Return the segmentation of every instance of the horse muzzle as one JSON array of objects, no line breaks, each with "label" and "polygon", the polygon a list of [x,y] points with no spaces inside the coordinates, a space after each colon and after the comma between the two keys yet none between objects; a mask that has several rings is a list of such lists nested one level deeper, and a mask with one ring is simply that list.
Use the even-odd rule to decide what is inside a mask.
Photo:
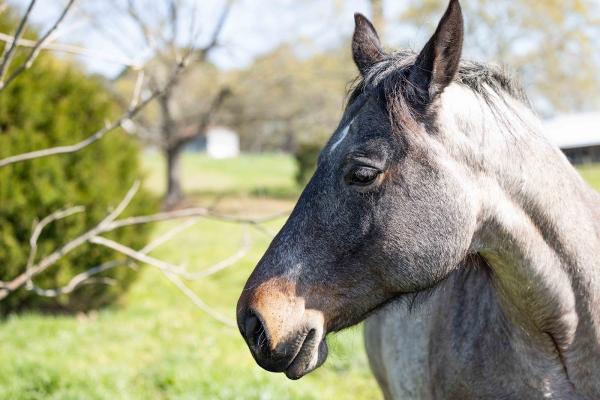
[{"label": "horse muzzle", "polygon": [[267,282],[251,290],[245,289],[238,303],[237,312],[237,321],[239,329],[257,363],[263,368],[272,372],[284,372],[289,379],[298,379],[322,365],[327,356],[326,334],[323,314],[319,310],[306,309],[304,299],[296,296],[290,291],[290,285],[272,282]]}]

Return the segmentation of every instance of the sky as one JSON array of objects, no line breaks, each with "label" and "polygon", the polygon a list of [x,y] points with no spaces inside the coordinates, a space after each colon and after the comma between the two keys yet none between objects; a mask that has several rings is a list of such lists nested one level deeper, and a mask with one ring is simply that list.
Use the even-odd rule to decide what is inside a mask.
[{"label": "sky", "polygon": [[[248,65],[258,56],[267,53],[283,43],[293,43],[300,55],[343,46],[350,48],[349,38],[354,27],[353,14],[358,11],[370,17],[369,0],[234,0],[234,4],[219,41],[220,46],[211,53],[211,61],[223,69],[243,68]],[[110,6],[113,2],[127,0],[76,0],[76,6],[61,26],[56,43],[74,44],[95,52],[102,57],[79,57],[80,62],[91,72],[100,74],[110,78],[117,76],[124,68],[123,60],[129,63],[142,64],[150,53],[138,31],[128,18],[119,18],[119,13]],[[198,22],[198,34],[194,36],[199,47],[206,44],[217,20],[225,0],[180,0],[193,4],[196,8],[195,18]],[[431,21],[423,21],[429,23],[420,28],[412,31],[398,24],[388,24],[386,38],[394,41],[383,43],[391,48],[408,47],[417,50],[421,48],[431,34]],[[42,32],[56,19],[67,0],[38,0],[30,19]],[[389,0],[384,2],[386,18],[389,22],[401,14],[408,0]],[[464,58],[491,61],[482,58],[475,46],[465,46]],[[152,8],[164,6],[165,2],[158,0],[132,0],[136,2],[146,2],[149,15],[153,15]],[[31,0],[8,0],[10,4],[23,11]],[[93,27],[98,21],[108,29],[108,33]],[[538,108],[544,109],[543,100],[537,103]],[[526,40],[521,45],[527,45],[535,42]],[[190,12],[182,17],[192,19]],[[110,58],[113,62],[106,62],[105,58]]]},{"label": "sky", "polygon": [[[212,54],[212,61],[221,67],[227,69],[245,67],[257,56],[266,53],[282,43],[293,42],[297,43],[299,38],[304,38],[304,50],[309,52],[312,45],[320,49],[340,46],[342,39],[349,37],[354,26],[353,13],[357,11],[370,15],[368,0],[237,0],[225,25],[219,48]],[[114,32],[119,32],[109,37],[93,28],[88,20],[82,17],[80,10],[74,9],[61,26],[56,42],[74,44],[120,59],[136,61],[146,55],[139,40],[134,40],[135,29],[124,21],[116,18],[108,12],[94,17],[108,22]],[[200,44],[205,43],[215,24],[223,3],[223,0],[196,0],[198,7],[197,20],[202,23],[198,38]],[[31,21],[42,30],[55,18],[67,0],[38,0],[31,17]],[[110,77],[116,75],[124,67],[117,63],[108,62],[95,58],[81,58],[82,63],[92,72],[99,73]],[[8,2],[22,10],[27,6],[29,0],[13,0]],[[396,2],[388,2],[386,13],[394,13],[399,12]],[[125,42],[132,48],[129,52],[121,50]],[[85,5],[91,0],[79,0],[80,8]]]},{"label": "sky", "polygon": [[[344,45],[349,46],[348,39],[354,27],[353,12],[361,12],[370,17],[369,0],[235,0],[220,41],[221,46],[212,53],[211,60],[223,69],[242,68],[252,62],[254,58],[271,50],[284,42],[292,42],[303,51],[320,50]],[[56,42],[75,44],[119,60],[128,60],[139,63],[148,55],[147,49],[143,46],[136,29],[125,19],[116,18],[118,14],[107,7],[109,0],[77,0],[75,7],[62,25]],[[224,0],[182,0],[196,5],[197,11],[196,19],[199,23],[198,45],[205,44],[221,10]],[[419,47],[425,43],[431,33],[429,27],[416,31],[409,31],[396,24],[390,24],[387,37],[396,39],[393,43],[383,43],[394,46]],[[41,30],[54,20],[67,0],[37,0],[31,19]],[[95,57],[87,57],[80,60],[90,71],[110,77],[117,75],[123,68],[122,64],[103,61]],[[388,20],[401,14],[407,1],[385,1],[385,13]],[[92,18],[110,27],[111,35],[93,28]],[[102,11],[83,17],[82,10],[89,11],[91,4],[102,4]],[[22,11],[30,0],[8,0]],[[149,4],[166,4],[159,0],[145,1]],[[465,57],[476,58],[465,48]],[[145,0],[134,0],[141,3]]]}]

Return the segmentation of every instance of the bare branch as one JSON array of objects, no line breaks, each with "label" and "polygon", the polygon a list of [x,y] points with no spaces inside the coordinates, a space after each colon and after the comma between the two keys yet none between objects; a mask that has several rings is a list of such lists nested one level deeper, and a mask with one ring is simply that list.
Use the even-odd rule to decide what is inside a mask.
[{"label": "bare branch", "polygon": [[0,65],[0,80],[2,80],[12,60],[13,55],[16,48],[16,41],[21,37],[24,32],[25,27],[30,14],[37,0],[31,0],[27,9],[26,10],[24,15],[20,21],[14,36],[15,36],[16,40],[10,46],[6,46],[2,56],[2,61]]},{"label": "bare branch", "polygon": [[26,270],[29,278],[28,285],[31,285],[31,275],[30,271],[37,255],[37,243],[40,236],[46,226],[54,221],[65,218],[74,214],[83,212],[85,208],[81,206],[77,206],[62,210],[57,211],[47,216],[34,226],[30,240],[30,252],[28,258]]},{"label": "bare branch", "polygon": [[224,324],[234,328],[238,325],[234,321],[222,315],[214,310],[210,307],[203,301],[188,287],[185,284],[178,276],[168,272],[163,271],[164,275],[184,294],[199,308],[215,319]]},{"label": "bare branch", "polygon": [[109,226],[112,230],[125,226],[150,223],[192,217],[202,217],[219,220],[227,222],[240,223],[252,225],[260,224],[276,220],[289,214],[289,211],[274,214],[269,216],[253,218],[243,217],[221,214],[206,208],[190,208],[178,210],[158,213],[152,215],[131,217],[112,222]]},{"label": "bare branch", "polygon": [[204,134],[214,119],[215,115],[221,107],[227,97],[231,96],[231,90],[227,87],[223,87],[212,100],[208,108],[200,117],[197,126],[193,127],[191,131],[179,135],[173,138],[173,146],[181,146]]},{"label": "bare branch", "polygon": [[249,234],[245,230],[241,248],[236,253],[226,259],[198,272],[190,272],[183,266],[169,263],[148,255],[149,251],[146,247],[140,251],[137,251],[112,240],[99,236],[91,238],[89,242],[109,248],[125,255],[137,261],[151,265],[163,271],[178,275],[187,280],[197,280],[207,277],[223,270],[233,265],[243,258],[247,254],[251,247],[251,242]]},{"label": "bare branch", "polygon": [[[53,289],[43,289],[31,282],[26,289],[34,291],[37,294],[44,297],[55,297],[72,292],[80,286],[84,284],[95,283],[102,283],[106,284],[109,283],[105,280],[98,281],[98,279],[91,281],[95,275],[126,264],[125,262],[113,260],[87,270],[74,276],[67,284],[62,287]],[[154,249],[170,240],[178,234],[197,223],[199,219],[185,221],[186,223],[178,225],[166,232],[144,247],[139,253],[149,254]],[[134,264],[127,264],[132,268],[136,265]],[[2,287],[0,283],[0,288]]]},{"label": "bare branch", "polygon": [[135,108],[139,103],[142,90],[144,82],[145,74],[143,69],[138,72],[138,73],[132,97],[132,99],[128,108],[130,110]]},{"label": "bare branch", "polygon": [[72,292],[83,284],[98,283],[111,284],[112,280],[108,281],[104,278],[103,280],[96,280],[92,281],[95,275],[117,267],[122,265],[125,263],[118,261],[109,261],[111,262],[104,263],[74,276],[65,286],[55,289],[43,289],[32,283],[28,289],[31,290],[38,295],[44,297],[57,297],[61,295],[68,294]]},{"label": "bare branch", "polygon": [[171,43],[177,43],[179,23],[179,8],[181,5],[178,1],[174,0],[170,0],[168,8],[169,18],[169,23],[171,30],[171,35],[170,39],[169,39]]},{"label": "bare branch", "polygon": [[60,154],[73,153],[78,151],[101,139],[104,135],[122,126],[123,122],[131,119],[150,102],[166,90],[171,87],[177,75],[185,68],[186,64],[185,60],[177,65],[170,79],[167,83],[164,88],[154,92],[138,104],[134,108],[130,109],[123,114],[118,119],[107,125],[82,141],[73,145],[61,146],[54,147],[30,152],[8,157],[0,160],[0,168],[18,162],[50,156]]},{"label": "bare branch", "polygon": [[[0,92],[2,92],[15,78],[26,70],[29,69],[39,54],[43,46],[51,37],[63,20],[76,0],[69,0],[59,17],[52,26],[37,42],[32,49],[27,58],[20,66],[16,68],[6,80],[4,80],[4,74],[5,70],[0,69]],[[13,48],[17,45],[15,40],[11,45]],[[16,34],[14,38],[18,39],[20,35]]]},{"label": "bare branch", "polygon": [[[195,278],[194,274],[187,272],[184,267],[175,265],[149,256],[143,252],[138,252],[123,245],[100,236],[103,234],[125,226],[189,217],[205,217],[223,221],[247,224],[253,226],[279,218],[284,214],[280,214],[259,218],[247,218],[218,214],[204,208],[173,211],[151,215],[134,217],[116,220],[123,212],[130,203],[139,188],[140,182],[136,181],[115,209],[111,212],[97,225],[54,251],[29,268],[24,272],[8,282],[0,282],[0,301],[11,293],[21,287],[54,264],[61,258],[75,249],[88,242],[105,246],[122,253],[134,259],[157,267],[170,273],[176,273],[191,279]],[[214,273],[234,263],[228,259],[220,264],[209,268]],[[54,213],[54,217],[48,217],[48,221],[57,219],[66,213]],[[207,271],[197,273],[203,276],[209,276]],[[243,256],[235,255],[229,258],[239,259]],[[145,252],[151,251],[146,247]]]},{"label": "bare branch", "polygon": [[252,244],[248,230],[246,229],[242,240],[242,244],[238,251],[232,255],[225,259],[207,268],[197,272],[192,273],[188,273],[185,275],[185,279],[190,280],[195,280],[203,278],[212,275],[225,269],[235,264],[248,254]]},{"label": "bare branch", "polygon": [[156,248],[169,241],[177,235],[187,229],[197,224],[201,220],[198,218],[194,219],[190,219],[168,231],[164,234],[155,239],[146,245],[140,252],[147,254],[151,252]]},{"label": "bare branch", "polygon": [[136,7],[133,0],[127,0],[127,12],[129,16],[136,25],[142,34],[147,45],[155,51],[157,51],[157,45],[155,40],[154,35],[146,22],[137,11]]},{"label": "bare branch", "polygon": [[139,188],[139,181],[136,181],[129,190],[124,198],[114,210],[96,226],[83,234],[70,241],[47,256],[26,271],[9,282],[5,282],[0,292],[0,301],[4,298],[11,292],[19,288],[32,279],[32,277],[38,275],[43,272],[49,267],[57,262],[61,258],[78,247],[90,241],[90,239],[100,234],[108,231],[106,227],[125,209]]},{"label": "bare branch", "polygon": [[[159,214],[118,219],[131,202],[141,185],[136,181],[116,207],[97,225],[57,248],[36,262],[38,250],[38,241],[47,226],[56,221],[82,211],[84,207],[75,207],[54,212],[35,224],[30,240],[30,250],[25,271],[10,281],[0,283],[0,301],[12,292],[23,287],[43,297],[54,297],[70,293],[82,285],[96,282],[113,285],[114,279],[97,276],[124,263],[115,260],[91,268],[74,276],[66,285],[53,289],[42,289],[33,282],[34,278],[45,271],[75,249],[87,243],[92,243],[110,248],[134,260],[148,264],[161,270],[169,280],[197,306],[214,318],[229,326],[235,326],[234,322],[214,310],[201,300],[181,279],[200,279],[216,273],[236,263],[247,254],[251,247],[250,236],[245,228],[241,246],[235,253],[224,260],[200,271],[190,272],[183,267],[169,263],[148,255],[151,251],[198,222],[201,217],[249,225],[258,229],[261,223],[280,217],[284,214],[259,218],[248,218],[218,214],[210,209],[201,208],[175,211]],[[191,44],[179,57],[177,44],[179,13],[177,0],[171,0],[168,17],[171,24],[170,43],[160,42],[161,37],[156,37],[156,32],[143,24],[140,15],[130,12],[132,18],[138,22],[149,45],[154,47],[170,45],[177,62],[173,71],[167,75],[166,83],[159,88],[153,90],[147,98],[141,99],[146,75],[137,63],[120,60],[79,47],[62,44],[51,44],[50,41],[56,40],[58,29],[76,0],[69,0],[56,20],[38,41],[21,39],[36,0],[31,1],[13,37],[0,32],[0,40],[6,43],[0,66],[0,93],[18,76],[32,66],[42,50],[52,50],[93,57],[130,66],[139,71],[129,106],[121,116],[78,143],[38,150],[1,159],[0,168],[18,162],[61,154],[74,153],[101,139],[108,133],[122,126],[138,114],[151,100],[170,92],[176,84],[178,76],[192,59],[204,61],[211,50],[215,47],[228,15],[233,1],[227,0],[208,43],[198,54],[195,49]],[[100,235],[122,227],[165,220],[195,217],[170,230],[137,251]],[[230,91],[224,89],[218,94],[200,121],[201,132],[208,126],[212,117]],[[22,64],[13,69],[11,63],[17,47],[26,47],[30,49]],[[133,0],[129,0],[129,11],[133,10]],[[163,26],[158,26],[158,33],[163,32]],[[158,57],[164,56],[157,52]]]},{"label": "bare branch", "polygon": [[173,264],[156,258],[135,250],[110,239],[100,236],[94,236],[89,239],[89,242],[109,248],[125,255],[137,261],[151,265],[161,270],[179,274],[184,272],[184,267]]},{"label": "bare branch", "polygon": [[108,15],[114,11],[115,2],[107,2],[111,8],[103,10],[88,10],[84,7],[80,8],[79,13],[82,17],[82,19],[87,21],[88,26],[95,30],[103,36],[105,40],[118,48],[120,53],[124,55],[135,54],[140,57],[142,55],[138,46],[130,40],[124,41],[122,35],[119,24],[115,23],[115,18],[111,16],[109,24],[103,24],[98,17],[100,15]]},{"label": "bare branch", "polygon": [[199,53],[198,57],[198,61],[203,62],[207,57],[211,50],[218,45],[218,39],[224,27],[230,12],[232,6],[235,0],[226,0],[225,4],[217,21],[217,23],[212,33],[210,40],[207,45],[202,48]]},{"label": "bare branch", "polygon": [[183,272],[183,268],[163,261],[134,250],[119,243],[103,237],[95,237],[91,239],[92,243],[98,244],[112,249],[136,260],[150,265],[156,267],[184,293],[188,297],[192,300],[194,304],[214,318],[227,325],[231,326],[235,326],[234,322],[224,317],[212,309],[205,303],[190,289],[183,283],[179,277]]},{"label": "bare branch", "polygon": [[[141,63],[128,59],[115,57],[114,55],[92,50],[82,47],[73,45],[58,43],[48,43],[40,46],[40,50],[45,50],[87,57],[110,63],[117,64],[130,67],[134,69],[139,69],[142,67]],[[0,33],[0,41],[10,44],[16,43],[18,47],[32,48],[36,46],[38,42],[36,41],[25,39],[21,39],[15,40],[15,37],[4,33]]]},{"label": "bare branch", "polygon": [[51,156],[54,155],[78,152],[79,151],[93,143],[101,139],[104,135],[121,126],[124,121],[129,119],[149,102],[153,97],[151,96],[132,110],[128,111],[115,121],[106,125],[102,128],[90,136],[78,143],[72,145],[60,146],[39,150],[12,156],[0,160],[0,168],[4,167],[11,164],[23,161]]},{"label": "bare branch", "polygon": [[52,253],[31,269],[31,271],[28,275],[38,275],[51,265],[55,263],[59,259],[71,251],[88,241],[92,238],[99,234],[107,231],[106,227],[123,212],[132,200],[140,185],[140,181],[135,181],[123,199],[114,210],[97,225],[82,235],[74,239],[59,249]]},{"label": "bare branch", "polygon": [[113,221],[120,216],[130,203],[135,195],[139,189],[140,185],[140,181],[136,180],[116,208],[103,219],[98,226],[99,230],[104,231],[109,224]]}]

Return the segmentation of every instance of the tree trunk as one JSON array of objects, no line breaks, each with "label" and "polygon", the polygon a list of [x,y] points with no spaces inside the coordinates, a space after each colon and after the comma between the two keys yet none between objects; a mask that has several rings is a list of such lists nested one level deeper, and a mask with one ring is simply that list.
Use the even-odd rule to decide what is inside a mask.
[{"label": "tree trunk", "polygon": [[183,192],[181,182],[181,156],[183,152],[183,146],[175,146],[166,149],[166,161],[167,192],[165,199],[165,206],[167,209],[175,207],[183,198]]},{"label": "tree trunk", "polygon": [[288,129],[285,135],[284,141],[282,145],[282,149],[285,153],[294,154],[297,149],[297,143],[295,135],[293,129]]}]

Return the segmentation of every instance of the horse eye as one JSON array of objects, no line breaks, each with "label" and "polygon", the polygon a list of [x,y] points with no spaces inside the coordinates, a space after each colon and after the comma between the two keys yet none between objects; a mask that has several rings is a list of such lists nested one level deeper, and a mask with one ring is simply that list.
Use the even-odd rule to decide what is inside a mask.
[{"label": "horse eye", "polygon": [[359,166],[350,170],[345,177],[345,181],[348,185],[365,186],[369,185],[375,181],[379,175],[380,175],[381,171],[375,168],[364,166]]}]

